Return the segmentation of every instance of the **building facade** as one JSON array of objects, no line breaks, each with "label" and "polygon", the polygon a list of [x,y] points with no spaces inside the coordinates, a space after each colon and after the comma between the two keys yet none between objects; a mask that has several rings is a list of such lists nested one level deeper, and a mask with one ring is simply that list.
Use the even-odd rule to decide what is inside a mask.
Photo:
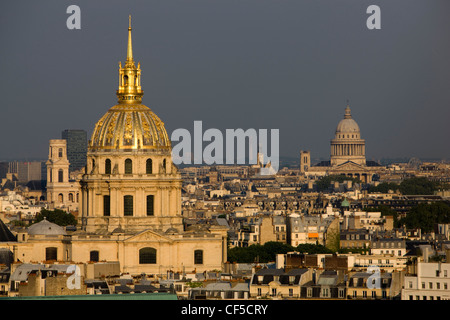
[{"label": "building facade", "polygon": [[[171,158],[171,144],[163,123],[148,107],[142,104],[141,71],[139,63],[135,64],[133,57],[130,24],[128,31],[127,57],[124,67],[119,66],[119,87],[117,91],[118,104],[109,109],[96,124],[89,142],[85,172],[79,181],[79,226],[77,231],[67,231],[48,221],[44,220],[31,226],[17,237],[18,241],[1,243],[2,247],[10,250],[14,256],[14,260],[24,262],[62,262],[85,263],[90,261],[109,262],[119,262],[121,273],[137,274],[164,274],[169,271],[194,271],[221,270],[227,256],[226,227],[216,225],[184,227],[181,211],[181,177]],[[69,163],[66,150],[67,140],[50,140],[49,159],[47,163],[49,180],[48,189],[49,200],[57,205],[70,199]]]},{"label": "building facade", "polygon": [[323,161],[314,165],[311,164],[311,155],[309,151],[300,150],[300,172],[306,176],[315,178],[327,175],[345,175],[350,177],[359,179],[362,183],[371,183],[375,175],[384,170],[378,163],[366,160],[366,151],[365,140],[362,139],[360,129],[357,123],[352,117],[349,105],[347,105],[344,115],[344,119],[341,120],[336,127],[334,139],[331,140],[330,145],[331,149],[329,161]]},{"label": "building facade", "polygon": [[67,158],[67,141],[63,139],[52,139],[49,143],[49,155],[47,163],[46,161],[47,169],[47,200],[50,209],[61,209],[70,212],[78,211],[78,205],[80,197],[80,186],[77,181],[69,179],[69,166],[70,164]]},{"label": "building facade", "polygon": [[[171,142],[161,119],[149,108],[142,104],[143,90],[141,84],[141,70],[140,63],[136,64],[133,57],[131,29],[131,24],[128,29],[127,57],[124,66],[119,62],[119,84],[117,92],[118,104],[110,108],[96,124],[88,144],[87,161],[86,170],[81,179],[81,198],[80,202],[81,224],[81,231],[72,235],[73,247],[70,257],[79,262],[90,258],[88,253],[92,251],[100,251],[100,259],[113,260],[118,258],[124,271],[132,273],[158,273],[170,269],[204,270],[221,269],[226,257],[226,229],[219,226],[203,227],[193,226],[188,230],[184,228],[181,212],[181,192],[182,180],[177,168],[173,163]],[[85,242],[84,239],[95,237],[96,241]]]},{"label": "building facade", "polygon": [[416,270],[415,274],[409,274],[404,277],[404,283],[402,293],[402,300],[450,300],[450,263],[430,262],[418,261],[416,265]]},{"label": "building facade", "polygon": [[339,234],[339,219],[333,215],[329,216],[325,214],[323,215],[302,215],[294,213],[289,216],[288,221],[287,239],[289,244],[295,247],[301,244],[319,244],[334,250],[338,250]]}]

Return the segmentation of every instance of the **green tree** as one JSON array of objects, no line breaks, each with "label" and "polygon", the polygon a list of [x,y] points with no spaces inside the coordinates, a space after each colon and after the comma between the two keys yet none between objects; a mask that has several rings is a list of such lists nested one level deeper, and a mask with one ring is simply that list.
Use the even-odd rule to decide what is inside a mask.
[{"label": "green tree", "polygon": [[387,193],[390,191],[396,192],[399,188],[399,185],[395,183],[393,183],[383,182],[376,186],[371,185],[370,187],[369,185],[368,191],[369,193],[373,193],[377,192],[382,193]]},{"label": "green tree", "polygon": [[415,177],[403,180],[400,184],[399,188],[402,194],[407,195],[432,195],[437,188],[437,184],[423,177]]},{"label": "green tree", "polygon": [[404,195],[432,195],[439,188],[438,184],[423,177],[415,177],[403,180],[400,184],[384,182],[379,184],[378,186],[370,186],[367,191],[370,193],[378,192],[383,193],[387,193],[392,190],[394,192],[398,190]]},{"label": "green tree", "polygon": [[282,254],[286,253],[290,251],[294,251],[294,248],[288,244],[279,242],[275,242],[271,241],[264,244],[265,245],[255,244],[251,245],[248,247],[235,247],[228,250],[228,262],[249,263],[258,262],[265,263],[275,261],[277,254]]},{"label": "green tree", "polygon": [[316,181],[316,184],[318,191],[325,191],[329,189],[332,182],[337,182],[341,183],[345,181],[350,181],[350,180],[354,183],[358,183],[362,182],[357,178],[354,178],[343,175],[329,175],[321,178],[320,180]]},{"label": "green tree", "polygon": [[404,218],[400,219],[399,224],[404,225],[408,228],[419,228],[425,233],[432,231],[435,223],[450,223],[450,207],[448,204],[441,202],[434,202],[430,204],[424,203],[420,204],[414,207],[408,212]]},{"label": "green tree", "polygon": [[52,210],[48,210],[43,208],[40,213],[36,215],[35,222],[36,223],[42,221],[45,217],[48,221],[56,224],[60,226],[76,225],[77,221],[75,217],[71,214],[59,209]]},{"label": "green tree", "polygon": [[300,244],[296,247],[296,251],[297,251],[301,253],[316,254],[329,253],[333,253],[333,251],[326,247],[322,245],[318,244]]}]

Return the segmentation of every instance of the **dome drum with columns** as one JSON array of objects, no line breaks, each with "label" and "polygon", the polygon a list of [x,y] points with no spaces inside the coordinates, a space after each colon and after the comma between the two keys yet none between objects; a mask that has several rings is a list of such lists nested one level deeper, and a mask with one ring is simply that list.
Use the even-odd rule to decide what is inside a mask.
[{"label": "dome drum with columns", "polygon": [[92,232],[101,230],[109,232],[118,228],[131,231],[138,231],[146,229],[165,230],[169,228],[182,229],[181,208],[181,177],[171,158],[171,142],[161,119],[149,108],[141,103],[143,94],[141,83],[141,70],[140,63],[136,66],[133,57],[130,22],[128,34],[127,56],[124,67],[119,62],[119,84],[117,92],[118,104],[109,109],[96,124],[91,137],[88,148],[86,172],[81,181],[82,193],[81,207],[83,228],[87,231]]},{"label": "dome drum with columns", "polygon": [[[219,225],[197,225],[192,229],[184,229],[181,213],[181,176],[171,158],[171,145],[162,121],[147,107],[141,104],[142,97],[140,64],[136,68],[132,57],[131,36],[131,25],[128,31],[127,59],[124,67],[119,68],[118,104],[112,107],[96,124],[89,143],[87,165],[79,183],[80,199],[78,216],[82,226],[75,231],[65,230],[45,220],[34,225],[16,236],[6,234],[3,238],[14,241],[13,257],[25,263],[55,261],[72,264],[76,263],[109,262],[119,263],[120,272],[134,276],[143,274],[164,275],[173,270],[203,272],[222,269],[227,256],[227,228]],[[49,154],[49,175],[58,173],[69,165],[60,155],[60,141],[52,141]],[[0,242],[0,249],[11,247],[10,242]],[[65,187],[64,180],[59,187]],[[62,171],[61,178],[66,176]]]},{"label": "dome drum with columns", "polygon": [[334,139],[332,139],[330,145],[331,149],[329,161],[323,161],[315,165],[311,165],[311,156],[309,151],[300,150],[300,172],[307,177],[315,179],[322,176],[329,175],[344,175],[361,180],[364,183],[371,183],[374,175],[378,174],[383,171],[382,167],[377,163],[373,161],[366,161],[365,146],[365,140],[361,138],[360,128],[357,123],[352,117],[349,105],[347,105],[345,109],[344,119],[341,120],[336,127]]},{"label": "dome drum with columns", "polygon": [[358,125],[351,115],[350,107],[347,105],[345,112],[344,119],[341,120],[336,128],[335,137],[331,142],[331,158],[330,156],[331,165],[338,165],[346,162],[351,161],[357,164],[364,165],[366,164],[365,151],[365,140],[361,138],[360,129]]}]

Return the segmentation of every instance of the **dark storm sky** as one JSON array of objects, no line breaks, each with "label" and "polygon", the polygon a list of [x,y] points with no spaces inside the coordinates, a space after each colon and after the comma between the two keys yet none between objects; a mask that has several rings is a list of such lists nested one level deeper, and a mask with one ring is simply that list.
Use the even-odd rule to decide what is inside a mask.
[{"label": "dark storm sky", "polygon": [[[0,5],[0,91],[1,95],[0,160],[26,158],[47,158],[48,139],[60,138],[63,129],[85,129],[90,136],[97,120],[117,101],[115,93],[118,82],[118,62],[126,59],[128,15],[132,15],[134,59],[141,62],[144,102],[164,121],[169,135],[177,128],[185,128],[193,132],[193,121],[203,120],[203,128],[234,129],[280,129],[280,155],[297,157],[300,150],[310,150],[313,157],[329,157],[329,144],[349,98],[353,116],[360,126],[368,159],[395,157],[450,158],[450,1],[444,0],[200,0],[120,1],[3,1]],[[381,7],[381,30],[370,30],[366,27],[367,7],[373,4]],[[81,7],[81,30],[68,30],[66,9],[71,3]]]}]

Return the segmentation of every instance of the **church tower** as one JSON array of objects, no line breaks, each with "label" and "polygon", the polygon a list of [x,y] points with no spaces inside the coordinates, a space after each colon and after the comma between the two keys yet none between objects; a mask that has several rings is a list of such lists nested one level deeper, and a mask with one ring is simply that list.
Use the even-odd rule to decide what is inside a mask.
[{"label": "church tower", "polygon": [[143,91],[141,85],[141,63],[136,64],[133,57],[131,18],[128,29],[127,55],[124,65],[119,62],[119,82],[117,92],[118,104],[110,108],[96,124],[89,142],[86,171],[81,180],[82,196],[81,208],[82,228],[88,232],[123,230],[127,232],[138,232],[147,229],[165,231],[170,228],[182,231],[183,227],[181,215],[181,176],[172,160],[171,151],[171,142],[162,121],[150,108],[142,104]]},{"label": "church tower", "polygon": [[77,211],[78,207],[79,191],[78,184],[73,181],[69,181],[69,166],[70,164],[67,157],[67,141],[64,139],[52,139],[49,143],[49,152],[48,161],[46,162],[47,170],[47,200],[51,208],[63,209],[67,211]]}]

